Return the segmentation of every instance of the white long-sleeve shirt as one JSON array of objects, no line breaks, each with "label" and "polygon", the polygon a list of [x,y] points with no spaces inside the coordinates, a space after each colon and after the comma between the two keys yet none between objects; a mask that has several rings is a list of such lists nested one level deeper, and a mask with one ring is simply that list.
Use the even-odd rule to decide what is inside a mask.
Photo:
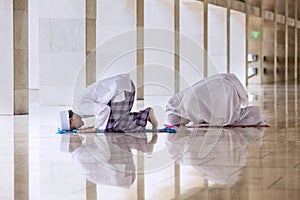
[{"label": "white long-sleeve shirt", "polygon": [[110,115],[110,108],[107,104],[111,101],[116,102],[125,100],[124,91],[132,91],[133,89],[131,85],[131,80],[129,74],[122,74],[103,79],[97,81],[85,89],[80,97],[73,102],[73,106],[74,112],[83,118],[91,117],[95,116],[96,118],[94,125],[95,128],[100,129],[105,129]]}]

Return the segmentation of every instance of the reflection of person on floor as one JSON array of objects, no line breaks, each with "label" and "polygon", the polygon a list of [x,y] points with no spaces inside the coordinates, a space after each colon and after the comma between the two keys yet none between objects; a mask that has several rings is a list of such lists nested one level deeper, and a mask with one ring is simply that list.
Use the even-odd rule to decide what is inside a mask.
[{"label": "reflection of person on floor", "polygon": [[[143,132],[148,120],[151,124],[154,132],[157,128],[157,121],[154,115],[152,107],[147,108],[138,112],[131,112],[135,96],[135,86],[130,78],[129,74],[123,74],[99,80],[85,89],[80,98],[75,101],[73,106],[74,112],[70,110],[62,111],[59,114],[59,126],[60,130],[67,130],[80,129],[79,132],[94,132],[98,130],[105,130],[109,132]],[[94,115],[96,119],[93,127],[86,128],[81,128],[84,123],[81,118],[93,117]]]},{"label": "reflection of person on floor", "polygon": [[234,74],[218,74],[201,80],[190,87],[183,90],[177,93],[170,99],[166,108],[166,114],[168,123],[176,126],[179,125],[185,125],[190,122],[192,122],[196,125],[231,126],[239,126],[266,125],[262,114],[259,107],[255,106],[242,107],[242,103],[246,103],[247,98],[247,94],[242,84]]},{"label": "reflection of person on floor", "polygon": [[199,129],[195,129],[189,130],[185,127],[180,127],[178,132],[175,134],[169,134],[166,140],[167,151],[175,158],[178,164],[186,166],[191,166],[203,173],[205,178],[218,184],[233,184],[238,180],[241,170],[247,165],[248,151],[247,145],[260,145],[262,144],[261,140],[264,134],[264,129],[255,127],[247,128],[237,128],[223,129],[219,128]]},{"label": "reflection of person on floor", "polygon": [[83,137],[76,134],[66,134],[62,135],[61,151],[70,151],[75,162],[79,167],[85,177],[90,181],[96,184],[108,185],[129,188],[135,180],[136,174],[136,169],[132,153],[132,149],[147,153],[153,151],[153,147],[157,140],[157,134],[153,135],[151,140],[148,141],[145,133],[135,133],[136,136],[132,136],[127,134],[125,135],[121,133],[116,134],[114,133],[107,133],[104,135],[85,135],[90,138],[86,139],[95,141],[90,143],[82,143]]}]

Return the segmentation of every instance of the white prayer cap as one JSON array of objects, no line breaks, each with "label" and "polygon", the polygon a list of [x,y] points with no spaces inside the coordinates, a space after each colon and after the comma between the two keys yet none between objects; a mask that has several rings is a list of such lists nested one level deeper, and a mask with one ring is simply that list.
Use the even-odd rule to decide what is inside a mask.
[{"label": "white prayer cap", "polygon": [[69,148],[70,142],[70,140],[71,134],[62,134],[61,136],[60,147],[60,151],[63,152],[69,152],[70,150],[70,146]]},{"label": "white prayer cap", "polygon": [[58,128],[62,131],[69,131],[70,129],[69,119],[69,115],[68,110],[63,110],[65,111],[60,111],[58,115]]}]

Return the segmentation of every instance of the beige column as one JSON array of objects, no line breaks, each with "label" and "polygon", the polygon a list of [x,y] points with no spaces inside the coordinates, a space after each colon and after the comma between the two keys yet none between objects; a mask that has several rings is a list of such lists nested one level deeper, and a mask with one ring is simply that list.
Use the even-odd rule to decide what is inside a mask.
[{"label": "beige column", "polygon": [[29,198],[29,178],[28,149],[29,145],[28,132],[28,117],[26,116],[22,116],[22,117],[14,119],[14,199],[17,200],[28,200]]},{"label": "beige column", "polygon": [[97,8],[97,0],[86,0],[86,25],[85,23],[86,35],[85,33],[86,39],[86,86],[90,85],[91,84],[96,81],[96,28]]},{"label": "beige column", "polygon": [[227,0],[227,23],[226,21],[227,25],[227,73],[230,73],[231,69],[230,68],[230,55],[231,57],[230,48],[231,50],[230,45],[230,36],[231,32],[230,28],[231,22],[230,17],[231,19],[231,0]]},{"label": "beige column", "polygon": [[300,16],[299,11],[300,13],[300,1],[298,0],[297,1],[297,16],[296,20],[297,32],[297,39],[295,40],[297,44],[297,54],[294,56],[297,57],[297,67],[298,68],[294,69],[298,71],[294,73],[298,74],[296,76],[297,78],[295,83],[300,83],[300,67],[298,66],[300,62],[299,56],[300,54],[300,46],[299,48],[300,42],[298,40],[300,39],[300,35],[299,37],[300,31],[298,31],[299,27],[299,19],[298,19]]},{"label": "beige column", "polygon": [[277,0],[275,0],[274,3],[274,69],[274,84],[273,88],[274,92],[274,108],[275,122],[274,122],[276,129],[277,127],[278,123],[278,109],[277,104],[278,106],[277,89],[277,80],[278,82],[277,73],[277,68],[278,68],[277,64],[278,50],[277,52],[278,44],[278,33],[277,16],[278,12],[277,5]]},{"label": "beige column", "polygon": [[294,69],[295,67],[294,76],[295,81],[297,84],[298,74],[298,30],[297,26],[298,16],[298,0],[295,0],[295,26],[294,30],[295,34],[295,44],[294,61]]},{"label": "beige column", "polygon": [[275,84],[278,80],[277,75],[277,68],[278,68],[277,64],[278,50],[277,52],[278,44],[277,46],[278,42],[278,36],[277,32],[278,34],[278,29],[277,20],[276,18],[278,13],[277,8],[277,1],[275,0],[274,5],[275,3],[274,8],[274,69],[273,67],[274,71],[274,82]]},{"label": "beige column", "polygon": [[286,0],[285,3],[285,80],[287,83],[288,79],[288,74],[289,76],[288,69],[288,64],[289,66],[288,61],[289,59],[288,58],[289,54],[288,56],[288,50],[289,46],[288,41],[289,32],[288,21],[289,14],[288,11],[288,0]]},{"label": "beige column", "polygon": [[144,25],[144,0],[137,0],[136,3],[136,11],[137,35],[137,82],[137,99],[139,100],[143,100],[144,98],[144,29],[143,31]]},{"label": "beige column", "polygon": [[261,0],[260,17],[261,15],[261,44],[260,48],[262,49],[260,49],[261,55],[260,60],[261,66],[258,70],[258,71],[260,75],[260,79],[262,84],[264,81],[264,70],[265,66],[264,59],[265,54],[264,56],[265,51],[264,53],[265,43],[264,39],[265,21],[264,11],[265,9],[264,4],[264,0]]},{"label": "beige column", "polygon": [[175,83],[174,89],[174,93],[179,92],[180,88],[180,37],[179,33],[180,29],[180,0],[174,0],[174,53],[175,51],[174,57],[175,73],[174,77],[175,77],[174,85]]},{"label": "beige column", "polygon": [[249,45],[249,15],[248,0],[246,0],[245,3],[245,17],[246,21],[245,28],[245,32],[246,36],[245,34],[246,40],[245,40],[246,42],[245,47],[246,49],[245,54],[246,52],[245,59],[246,57],[245,62],[246,69],[245,72],[246,72],[245,75],[245,83],[247,87],[248,85],[248,61]]},{"label": "beige column", "polygon": [[206,77],[207,77],[208,73],[208,0],[203,0],[204,12],[204,19],[203,17],[204,23],[204,41],[203,41],[205,53],[204,56],[204,69],[203,76]]},{"label": "beige column", "polygon": [[19,114],[28,114],[29,93],[28,86],[28,0],[14,0],[13,3],[13,43],[14,53],[13,57],[14,65],[14,114],[18,115]]}]

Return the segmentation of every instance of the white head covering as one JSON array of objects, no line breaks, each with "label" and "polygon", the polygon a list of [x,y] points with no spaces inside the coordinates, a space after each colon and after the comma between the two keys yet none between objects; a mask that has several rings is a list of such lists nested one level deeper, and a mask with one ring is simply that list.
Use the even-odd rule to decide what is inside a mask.
[{"label": "white head covering", "polygon": [[61,130],[67,131],[70,130],[69,117],[69,115],[68,110],[63,110],[65,111],[60,111],[58,115],[58,128]]}]

